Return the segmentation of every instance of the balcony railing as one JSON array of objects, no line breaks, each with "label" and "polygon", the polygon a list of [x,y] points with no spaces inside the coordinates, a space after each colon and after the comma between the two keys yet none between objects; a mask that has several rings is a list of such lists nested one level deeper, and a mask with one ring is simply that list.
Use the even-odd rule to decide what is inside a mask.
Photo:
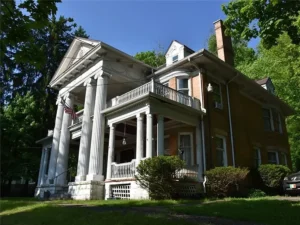
[{"label": "balcony railing", "polygon": [[135,159],[134,159],[130,162],[118,164],[114,162],[111,165],[111,178],[118,179],[126,178],[130,178],[134,177],[136,168],[135,163]]},{"label": "balcony railing", "polygon": [[114,98],[107,102],[107,108],[121,104],[135,99],[144,95],[146,95],[150,93],[150,92],[161,96],[171,100],[190,107],[200,110],[200,102],[199,100],[166,86],[162,85],[162,84],[151,81],[120,96],[118,96]]},{"label": "balcony railing", "polygon": [[183,179],[181,178],[187,178],[185,177],[190,178],[197,179],[198,175],[198,165],[195,165],[191,166],[187,166],[176,173],[176,178],[181,179],[179,178]]},{"label": "balcony railing", "polygon": [[81,110],[77,112],[76,113],[76,118],[74,119],[72,119],[72,124],[70,125],[78,124],[76,123],[81,123],[82,122],[84,109]]}]

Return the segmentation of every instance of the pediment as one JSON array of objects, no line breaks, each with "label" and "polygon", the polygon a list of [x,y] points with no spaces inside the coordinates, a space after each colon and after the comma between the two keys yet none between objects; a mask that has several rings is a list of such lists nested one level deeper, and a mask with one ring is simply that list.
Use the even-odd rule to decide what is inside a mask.
[{"label": "pediment", "polygon": [[52,80],[56,79],[57,77],[73,65],[80,60],[91,50],[101,42],[88,39],[75,37],[64,57],[54,75],[52,78]]}]

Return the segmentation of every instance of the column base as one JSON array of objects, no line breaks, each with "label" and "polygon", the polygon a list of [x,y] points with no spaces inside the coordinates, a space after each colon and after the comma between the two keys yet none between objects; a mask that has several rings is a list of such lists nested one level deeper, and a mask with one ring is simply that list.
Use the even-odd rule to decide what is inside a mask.
[{"label": "column base", "polygon": [[72,182],[68,184],[69,186],[68,193],[71,197],[72,199],[79,200],[99,200],[104,199],[104,182],[102,181],[81,181],[77,182]]},{"label": "column base", "polygon": [[89,174],[86,176],[86,180],[89,181],[104,181],[104,176],[102,175]]},{"label": "column base", "polygon": [[45,185],[37,186],[35,190],[35,194],[34,197],[42,199],[49,199],[58,197],[58,195],[64,195],[67,193],[68,189],[68,187],[66,186],[62,186],[50,184],[43,184]]},{"label": "column base", "polygon": [[75,182],[85,181],[86,179],[86,175],[79,175],[75,177]]}]

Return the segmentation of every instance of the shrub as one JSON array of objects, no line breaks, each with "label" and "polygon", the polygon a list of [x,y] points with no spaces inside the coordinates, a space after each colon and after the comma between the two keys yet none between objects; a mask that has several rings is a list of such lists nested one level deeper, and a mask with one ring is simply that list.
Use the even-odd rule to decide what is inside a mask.
[{"label": "shrub", "polygon": [[170,199],[175,192],[175,176],[177,171],[181,170],[184,166],[184,162],[177,156],[159,156],[157,157],[151,158],[141,161],[137,168],[137,173],[136,177],[137,181],[141,187],[149,191],[149,195],[151,199]]},{"label": "shrub", "polygon": [[250,198],[254,198],[263,197],[267,196],[265,192],[259,189],[251,189],[249,192],[248,197]]},{"label": "shrub", "polygon": [[282,182],[285,176],[286,176],[291,172],[289,168],[285,166],[281,165],[267,164],[263,164],[265,165],[261,165],[258,169],[260,176],[264,184],[268,189],[268,192],[272,194],[279,194],[281,189]]},{"label": "shrub", "polygon": [[207,177],[207,187],[209,194],[215,197],[221,197],[234,196],[240,193],[240,191],[245,182],[247,175],[250,171],[246,168],[245,168],[223,167],[217,167],[206,172],[205,174]]}]

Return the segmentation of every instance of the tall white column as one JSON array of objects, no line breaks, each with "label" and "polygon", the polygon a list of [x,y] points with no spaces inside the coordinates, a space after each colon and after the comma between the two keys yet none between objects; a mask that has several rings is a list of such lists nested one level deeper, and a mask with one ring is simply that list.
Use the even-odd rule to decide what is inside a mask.
[{"label": "tall white column", "polygon": [[77,175],[75,179],[77,181],[84,181],[88,172],[89,166],[90,148],[91,144],[92,125],[92,121],[91,117],[93,113],[95,99],[96,83],[93,78],[89,78],[84,84],[86,86],[86,90],[84,106],[84,111],[83,115],[82,126],[80,142],[78,160],[77,171]]},{"label": "tall white column", "polygon": [[164,155],[164,117],[162,115],[158,115],[157,122],[157,155]]},{"label": "tall white column", "polygon": [[44,148],[43,147],[42,152],[41,158],[39,171],[38,180],[37,186],[40,186],[41,184],[42,175],[43,171],[43,165],[45,154]]},{"label": "tall white column", "polygon": [[49,161],[49,150],[50,149],[46,148],[43,150],[44,152],[43,167],[41,176],[41,180],[40,182],[42,186],[45,182],[45,176],[47,172],[47,169]]},{"label": "tall white column", "polygon": [[93,180],[100,181],[104,180],[103,171],[103,165],[104,145],[105,123],[105,118],[101,111],[106,108],[107,89],[108,79],[108,75],[102,71],[94,77],[97,79],[97,84],[95,102],[94,114],[94,118],[92,132],[91,145],[89,165],[89,171],[87,176],[87,180]]},{"label": "tall white column", "polygon": [[198,168],[198,180],[203,181],[203,163],[202,142],[202,133],[201,131],[200,120],[198,124],[197,122],[196,131],[196,156]]},{"label": "tall white column", "polygon": [[[71,122],[71,115],[64,112],[62,125],[61,130],[61,135],[59,145],[59,150],[57,159],[56,170],[56,184],[59,185],[64,185],[66,184],[66,180],[68,165],[69,146],[70,138],[70,132],[68,128],[70,126]],[[72,94],[68,93],[65,97],[66,97],[66,103],[69,107],[73,108],[74,101],[74,97]]]},{"label": "tall white column", "polygon": [[152,158],[152,145],[153,139],[152,141],[153,137],[153,121],[152,114],[148,113],[146,115],[146,158]]},{"label": "tall white column", "polygon": [[111,179],[111,165],[114,160],[114,154],[115,138],[115,125],[113,124],[110,125],[109,142],[108,150],[107,167],[107,174],[106,178],[107,180]]},{"label": "tall white column", "polygon": [[61,97],[58,97],[58,99],[56,103],[57,105],[57,111],[56,115],[55,124],[53,135],[52,145],[50,158],[48,176],[48,182],[49,184],[49,179],[54,179],[56,171],[56,166],[59,148],[59,146],[61,131],[63,116],[64,108],[62,104],[61,103]]},{"label": "tall white column", "polygon": [[142,158],[143,150],[143,115],[141,114],[139,114],[135,117],[137,117],[137,121],[136,136],[136,165],[137,167]]}]

